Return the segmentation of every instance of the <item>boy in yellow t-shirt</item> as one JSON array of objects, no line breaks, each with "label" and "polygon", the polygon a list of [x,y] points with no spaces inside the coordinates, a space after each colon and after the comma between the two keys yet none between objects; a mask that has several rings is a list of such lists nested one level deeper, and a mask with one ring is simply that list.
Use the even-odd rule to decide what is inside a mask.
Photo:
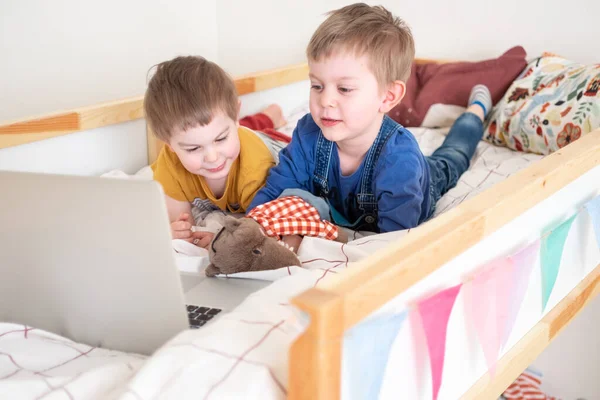
[{"label": "boy in yellow t-shirt", "polygon": [[[286,143],[267,147],[267,143],[275,143],[265,135],[242,126],[238,123],[239,102],[234,82],[218,65],[201,57],[179,57],[159,64],[148,85],[144,102],[145,114],[150,127],[158,138],[166,143],[152,167],[155,179],[164,189],[173,238],[186,240],[205,248],[212,238],[212,234],[205,232],[192,232],[191,228],[194,223],[191,213],[192,204],[204,210],[217,209],[232,212],[245,212],[258,190],[264,185],[269,169],[275,165],[276,147],[282,148]],[[272,120],[273,125],[285,123],[279,107],[271,105],[260,116]]]}]

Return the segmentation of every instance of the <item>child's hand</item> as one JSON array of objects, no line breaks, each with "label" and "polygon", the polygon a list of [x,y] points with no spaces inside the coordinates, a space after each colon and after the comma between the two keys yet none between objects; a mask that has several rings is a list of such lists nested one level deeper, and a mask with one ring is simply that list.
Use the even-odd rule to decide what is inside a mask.
[{"label": "child's hand", "polygon": [[212,240],[215,235],[214,233],[206,231],[195,231],[197,232],[192,232],[192,239],[193,237],[192,243],[199,247],[204,248],[208,250],[208,248]]},{"label": "child's hand", "polygon": [[349,240],[348,233],[344,229],[339,226],[337,226],[338,230],[338,235],[335,241],[342,243],[347,243]]},{"label": "child's hand", "polygon": [[192,216],[188,213],[182,213],[177,220],[171,223],[172,239],[181,239],[203,248],[208,248],[208,247],[214,236],[213,232],[201,231],[192,232],[192,227],[194,222]]},{"label": "child's hand", "polygon": [[182,213],[177,220],[171,223],[171,231],[173,239],[181,239],[190,242],[194,240],[191,229],[194,223],[193,217],[188,213]]},{"label": "child's hand", "polygon": [[285,235],[287,236],[282,236],[281,239],[284,243],[288,245],[293,252],[297,254],[298,253],[298,249],[303,239],[303,237],[299,235]]}]

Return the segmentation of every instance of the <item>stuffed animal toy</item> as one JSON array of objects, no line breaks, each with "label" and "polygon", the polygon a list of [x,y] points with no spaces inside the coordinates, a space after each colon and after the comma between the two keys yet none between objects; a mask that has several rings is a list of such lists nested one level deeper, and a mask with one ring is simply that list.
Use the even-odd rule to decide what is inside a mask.
[{"label": "stuffed animal toy", "polygon": [[235,218],[227,215],[224,220],[224,226],[214,237],[209,246],[209,257],[210,263],[204,272],[210,277],[220,274],[230,274],[242,272],[270,270],[290,266],[300,266],[301,264],[295,253],[281,242],[274,238],[265,235],[257,222],[249,218]]},{"label": "stuffed animal toy", "polygon": [[216,233],[209,246],[209,257],[210,263],[205,272],[207,276],[214,276],[220,274],[230,274],[242,272],[270,270],[291,266],[302,266],[293,249],[283,243],[279,237],[289,235],[312,236],[343,242],[347,242],[347,236],[338,227],[326,220],[322,220],[319,211],[307,201],[297,196],[284,196],[262,205],[256,207],[245,217],[239,219],[229,216],[224,217],[222,229]]}]

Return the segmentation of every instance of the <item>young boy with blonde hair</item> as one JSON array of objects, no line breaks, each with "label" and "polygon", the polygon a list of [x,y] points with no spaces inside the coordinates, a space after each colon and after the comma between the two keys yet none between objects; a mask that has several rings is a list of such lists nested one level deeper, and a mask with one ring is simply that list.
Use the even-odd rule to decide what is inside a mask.
[{"label": "young boy with blonde hair", "polygon": [[314,33],[307,48],[311,84],[310,113],[299,121],[290,144],[281,152],[279,165],[271,169],[266,185],[258,192],[249,209],[278,197],[284,189],[297,188],[321,197],[328,201],[332,221],[338,225],[356,229],[384,232],[412,228],[431,217],[437,200],[456,183],[461,174],[468,168],[470,160],[483,133],[483,119],[492,106],[489,92],[485,86],[478,85],[473,89],[467,111],[456,121],[441,147],[431,157],[424,157],[413,135],[385,114],[403,99],[415,51],[412,34],[406,24],[383,7],[358,3],[333,11]]},{"label": "young boy with blonde hair", "polygon": [[[269,169],[274,165],[278,146],[283,147],[286,143],[278,142],[259,132],[240,126],[238,118],[240,104],[234,82],[227,73],[216,64],[201,57],[179,57],[159,64],[148,85],[144,101],[144,110],[149,125],[158,139],[166,143],[152,167],[155,180],[161,184],[165,193],[173,238],[187,240],[205,248],[213,235],[206,232],[192,232],[193,218],[190,213],[192,205],[204,210],[218,209],[231,212],[245,212],[257,192],[264,184]],[[262,113],[241,121],[246,125],[252,125],[257,129],[282,126],[284,122],[280,107],[271,105]]]}]

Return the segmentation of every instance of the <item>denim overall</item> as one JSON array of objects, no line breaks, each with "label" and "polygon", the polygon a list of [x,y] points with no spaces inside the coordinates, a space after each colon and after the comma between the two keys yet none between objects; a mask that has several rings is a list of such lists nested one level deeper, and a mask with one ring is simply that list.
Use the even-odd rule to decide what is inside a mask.
[{"label": "denim overall", "polygon": [[377,199],[374,193],[373,182],[374,169],[380,154],[385,144],[391,135],[395,132],[398,125],[394,123],[388,116],[385,115],[381,128],[375,141],[369,150],[365,158],[363,170],[360,180],[360,192],[356,194],[356,209],[360,210],[360,216],[354,221],[349,221],[332,206],[329,200],[332,193],[328,184],[328,176],[334,143],[326,139],[320,131],[317,142],[316,159],[315,171],[313,177],[316,194],[324,199],[329,204],[332,222],[337,225],[355,230],[366,230],[375,232],[379,232],[377,225],[378,218],[377,209]]}]

